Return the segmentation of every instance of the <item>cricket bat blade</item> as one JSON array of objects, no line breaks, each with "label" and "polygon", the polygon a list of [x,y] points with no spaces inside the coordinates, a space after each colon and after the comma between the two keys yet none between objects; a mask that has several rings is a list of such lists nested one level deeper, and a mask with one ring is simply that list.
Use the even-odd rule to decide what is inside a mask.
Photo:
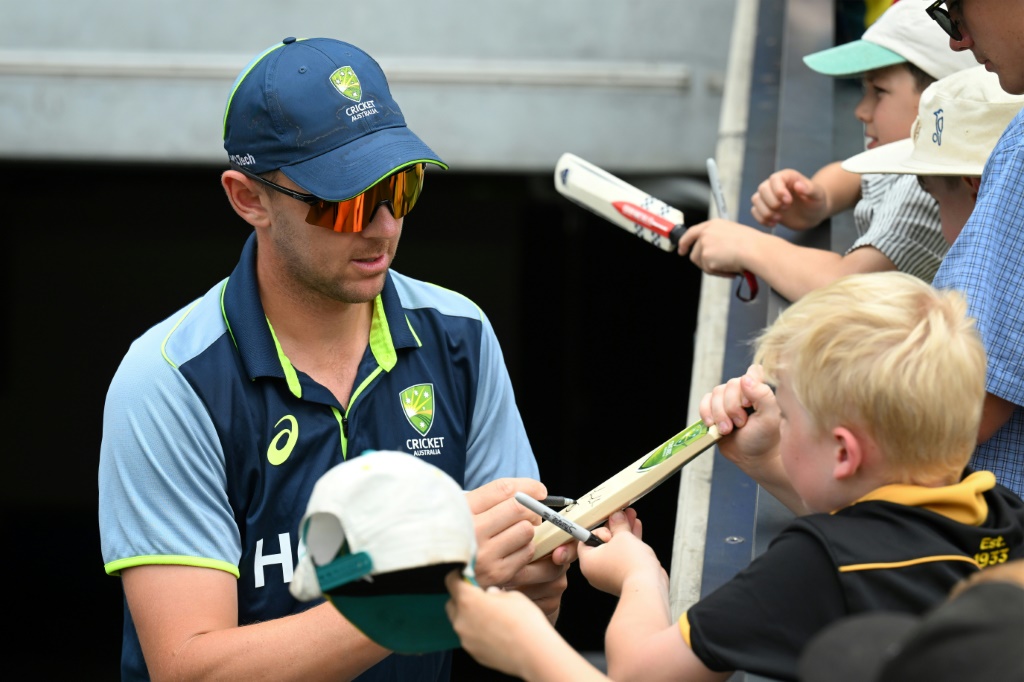
[{"label": "cricket bat blade", "polygon": [[[614,513],[631,505],[666,480],[685,465],[707,450],[720,440],[720,434],[715,426],[706,426],[700,419],[581,497],[572,505],[561,510],[562,516],[589,530],[597,527]],[[554,524],[545,521],[535,528],[534,543],[534,560],[545,556],[561,545],[572,540],[572,536]]]},{"label": "cricket bat blade", "polygon": [[557,191],[568,199],[666,252],[673,252],[684,229],[684,216],[682,212],[597,166],[567,151],[561,155],[555,167],[554,182]]}]

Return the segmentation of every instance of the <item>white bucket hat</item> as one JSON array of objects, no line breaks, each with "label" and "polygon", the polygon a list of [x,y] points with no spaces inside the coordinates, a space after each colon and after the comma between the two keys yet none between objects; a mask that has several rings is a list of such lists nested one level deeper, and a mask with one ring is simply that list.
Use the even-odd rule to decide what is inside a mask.
[{"label": "white bucket hat", "polygon": [[1010,122],[1024,106],[1024,95],[1012,95],[1002,91],[997,74],[988,72],[983,65],[944,78],[930,85],[921,95],[918,113],[909,138],[871,149],[851,157],[842,163],[843,169],[856,173],[875,173],[960,176],[981,176],[986,160]]}]

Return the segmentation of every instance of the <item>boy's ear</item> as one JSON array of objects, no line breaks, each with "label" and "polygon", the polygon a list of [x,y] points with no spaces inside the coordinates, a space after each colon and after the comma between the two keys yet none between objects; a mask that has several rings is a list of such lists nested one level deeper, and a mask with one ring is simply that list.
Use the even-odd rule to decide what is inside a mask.
[{"label": "boy's ear", "polygon": [[237,214],[254,227],[266,227],[269,223],[269,215],[262,200],[263,195],[255,189],[255,182],[238,171],[228,170],[222,173],[221,181],[229,202]]},{"label": "boy's ear", "polygon": [[840,481],[853,476],[860,470],[864,463],[865,451],[865,444],[859,435],[847,427],[837,426],[832,431],[835,453],[834,470],[833,474],[835,479]]}]

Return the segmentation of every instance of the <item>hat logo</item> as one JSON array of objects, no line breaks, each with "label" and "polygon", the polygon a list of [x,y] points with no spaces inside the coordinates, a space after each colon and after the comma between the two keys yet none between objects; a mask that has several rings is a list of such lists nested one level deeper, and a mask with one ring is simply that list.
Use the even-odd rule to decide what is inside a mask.
[{"label": "hat logo", "polygon": [[411,386],[400,393],[400,400],[406,417],[411,426],[423,436],[428,433],[432,425],[434,406],[433,385],[429,383]]},{"label": "hat logo", "polygon": [[330,81],[340,94],[349,99],[356,102],[360,102],[362,97],[361,85],[358,77],[350,66],[343,66],[334,71],[330,76]]},{"label": "hat logo", "polygon": [[932,136],[932,141],[940,147],[942,143],[942,135],[944,124],[943,110],[941,108],[933,112],[935,119],[935,131]]},{"label": "hat logo", "polygon": [[637,471],[644,471],[652,468],[671,458],[676,453],[688,445],[708,432],[708,427],[701,421],[694,424],[680,435],[680,437],[667,444],[660,450],[653,454],[642,463]]}]

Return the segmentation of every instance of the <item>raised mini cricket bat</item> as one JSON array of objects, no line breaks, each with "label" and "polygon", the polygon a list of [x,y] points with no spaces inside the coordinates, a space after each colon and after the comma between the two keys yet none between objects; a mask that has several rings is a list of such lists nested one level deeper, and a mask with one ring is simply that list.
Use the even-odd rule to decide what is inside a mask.
[{"label": "raised mini cricket bat", "polygon": [[557,191],[584,208],[667,252],[674,251],[680,236],[686,229],[682,212],[619,178],[573,154],[566,152],[560,157],[555,168],[554,182]]},{"label": "raised mini cricket bat", "polygon": [[[554,182],[557,191],[577,204],[666,252],[674,252],[681,236],[686,229],[682,212],[597,166],[567,151],[561,155],[555,167]],[[708,170],[720,217],[727,218],[714,160],[708,159]],[[737,297],[747,302],[756,297],[758,287],[756,276],[745,270],[741,274],[750,294],[745,295],[737,288]]]},{"label": "raised mini cricket bat", "polygon": [[[629,506],[669,478],[673,474],[716,443],[721,438],[716,426],[707,427],[702,421],[697,421],[578,499],[576,503],[559,511],[562,516],[589,530],[598,526],[614,513]],[[534,544],[535,548],[534,559],[545,556],[561,545],[573,539],[566,531],[545,520],[535,529]]]}]

